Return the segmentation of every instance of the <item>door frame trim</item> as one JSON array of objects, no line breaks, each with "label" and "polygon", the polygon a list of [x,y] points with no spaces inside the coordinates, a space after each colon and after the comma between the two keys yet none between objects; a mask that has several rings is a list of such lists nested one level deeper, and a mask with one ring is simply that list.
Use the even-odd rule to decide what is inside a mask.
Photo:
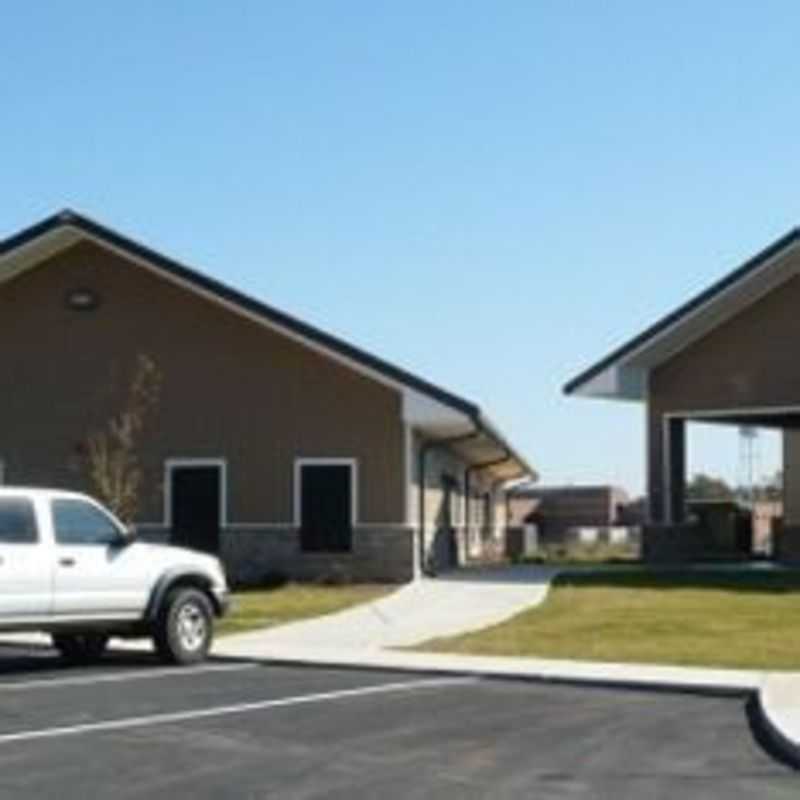
[{"label": "door frame trim", "polygon": [[227,488],[228,482],[227,477],[228,467],[226,458],[215,457],[217,458],[167,458],[164,463],[164,485],[163,489],[164,499],[164,527],[171,529],[172,525],[172,473],[177,469],[189,467],[214,467],[218,468],[219,484],[219,523],[220,531],[227,526],[227,507],[228,493]]},{"label": "door frame trim", "polygon": [[296,457],[294,461],[293,502],[293,520],[295,528],[300,529],[302,525],[302,511],[301,507],[302,491],[302,466],[346,466],[350,468],[350,481],[351,525],[354,529],[359,523],[358,514],[358,507],[359,493],[358,489],[359,471],[358,459],[351,457]]}]

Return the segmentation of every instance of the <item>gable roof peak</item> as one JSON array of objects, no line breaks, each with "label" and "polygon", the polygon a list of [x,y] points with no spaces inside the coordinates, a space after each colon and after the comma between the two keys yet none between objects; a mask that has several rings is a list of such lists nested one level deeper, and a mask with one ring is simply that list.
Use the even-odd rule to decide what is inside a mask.
[{"label": "gable roof peak", "polygon": [[[712,305],[721,303],[737,292],[744,297],[738,301],[740,305],[759,296],[754,292],[746,291],[759,277],[777,268],[778,261],[800,243],[800,226],[794,226],[783,235],[729,273],[676,309],[665,316],[568,382],[563,389],[565,394],[584,394],[588,396],[618,397],[626,399],[644,399],[644,384],[640,376],[626,388],[620,387],[614,374],[633,357],[654,347],[654,343],[670,336],[677,337],[693,318],[700,318]],[[592,382],[604,376],[613,376],[611,391],[605,388],[597,394],[591,387]]]},{"label": "gable roof peak", "polygon": [[63,223],[75,222],[81,215],[77,213],[74,209],[65,206],[53,215],[57,220]]}]

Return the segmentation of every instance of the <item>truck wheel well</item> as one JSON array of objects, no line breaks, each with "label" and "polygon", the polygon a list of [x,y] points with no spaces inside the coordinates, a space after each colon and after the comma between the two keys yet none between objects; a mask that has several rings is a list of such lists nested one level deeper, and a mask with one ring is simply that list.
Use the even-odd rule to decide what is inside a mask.
[{"label": "truck wheel well", "polygon": [[160,581],[155,588],[149,605],[147,617],[151,621],[155,620],[166,599],[172,591],[178,588],[194,588],[206,595],[216,615],[220,614],[222,610],[217,599],[211,589],[211,581],[203,575],[187,573],[174,576]]}]

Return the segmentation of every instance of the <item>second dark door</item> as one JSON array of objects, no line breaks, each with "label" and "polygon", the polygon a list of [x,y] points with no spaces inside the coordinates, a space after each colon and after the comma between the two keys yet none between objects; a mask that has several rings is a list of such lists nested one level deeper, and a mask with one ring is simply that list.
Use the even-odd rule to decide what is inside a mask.
[{"label": "second dark door", "polygon": [[348,465],[302,465],[300,475],[301,546],[304,551],[345,552],[350,551],[352,544],[352,472]]}]

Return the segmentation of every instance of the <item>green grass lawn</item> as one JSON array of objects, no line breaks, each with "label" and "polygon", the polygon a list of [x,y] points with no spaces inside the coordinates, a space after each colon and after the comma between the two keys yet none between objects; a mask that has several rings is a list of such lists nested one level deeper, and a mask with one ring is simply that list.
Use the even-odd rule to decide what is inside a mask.
[{"label": "green grass lawn", "polygon": [[394,590],[397,586],[369,584],[330,586],[291,583],[275,588],[249,590],[233,593],[233,610],[217,624],[217,634],[223,635],[270,627],[338,611],[354,605],[374,600]]},{"label": "green grass lawn", "polygon": [[701,571],[655,571],[625,568],[596,574],[565,574],[557,578],[550,595],[542,606],[522,613],[505,622],[479,632],[428,642],[417,649],[469,654],[543,657],[548,658],[746,668],[800,669],[800,571],[727,572]]}]

